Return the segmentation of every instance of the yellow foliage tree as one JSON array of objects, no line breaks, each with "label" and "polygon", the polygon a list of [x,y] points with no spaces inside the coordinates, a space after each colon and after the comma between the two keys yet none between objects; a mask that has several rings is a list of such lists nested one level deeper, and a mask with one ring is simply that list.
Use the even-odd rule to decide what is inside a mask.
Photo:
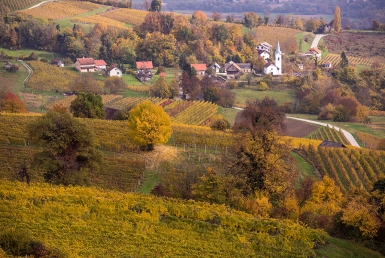
[{"label": "yellow foliage tree", "polygon": [[335,33],[339,33],[341,30],[341,20],[340,7],[338,6],[335,7],[334,18],[334,23],[333,21],[334,31]]},{"label": "yellow foliage tree", "polygon": [[163,109],[162,107],[155,105],[149,101],[144,101],[139,104],[133,109],[129,113],[128,125],[129,131],[129,135],[133,142],[143,147],[147,150],[152,150],[155,144],[159,144],[167,142],[171,135],[172,131],[171,124],[171,120],[167,113]]}]

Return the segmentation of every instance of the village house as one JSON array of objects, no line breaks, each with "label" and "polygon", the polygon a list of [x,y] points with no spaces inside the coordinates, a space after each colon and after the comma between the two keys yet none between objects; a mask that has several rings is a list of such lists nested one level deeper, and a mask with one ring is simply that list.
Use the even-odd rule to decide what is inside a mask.
[{"label": "village house", "polygon": [[95,60],[95,69],[100,71],[104,71],[108,68],[106,68],[107,64],[104,60]]},{"label": "village house", "polygon": [[324,64],[324,68],[328,69],[332,68],[332,63],[330,62],[325,62]]},{"label": "village house", "polygon": [[219,73],[220,72],[220,68],[221,68],[219,64],[215,62],[215,63],[210,66],[210,68],[214,70],[216,72],[214,73]]},{"label": "village house", "polygon": [[84,58],[77,58],[75,65],[76,69],[80,72],[95,72],[95,60],[92,58],[86,58],[82,57]]},{"label": "village house", "polygon": [[152,79],[153,75],[152,73],[153,65],[152,61],[139,61],[141,62],[136,62],[136,71],[138,80],[139,80],[142,82],[146,82]]},{"label": "village house", "polygon": [[234,79],[234,78],[242,73],[251,73],[252,67],[251,68],[251,63],[235,63],[232,61],[228,62],[230,63],[225,63],[224,70],[226,74],[227,79]]},{"label": "village house", "polygon": [[316,47],[312,47],[314,48],[310,48],[305,54],[305,56],[312,56],[316,58],[318,58],[319,61],[321,58],[321,54],[322,54],[321,50],[320,50]]},{"label": "village house", "polygon": [[206,65],[207,64],[191,64],[190,66],[196,70],[198,76],[199,75],[204,76],[207,68]]},{"label": "village house", "polygon": [[109,76],[113,76],[122,77],[122,72],[119,68],[114,65],[113,65],[106,70],[108,71],[106,71]]},{"label": "village house", "polygon": [[269,58],[270,60],[270,52],[269,52],[265,50],[257,50],[259,56],[263,58],[264,58],[264,59],[266,62]]},{"label": "village house", "polygon": [[50,64],[58,67],[64,67],[64,64],[62,60],[60,59],[53,59]]},{"label": "village house", "polygon": [[263,43],[258,44],[256,48],[259,52],[259,50],[268,52],[270,54],[272,49],[272,45],[270,45],[270,44],[266,42],[261,42]]}]

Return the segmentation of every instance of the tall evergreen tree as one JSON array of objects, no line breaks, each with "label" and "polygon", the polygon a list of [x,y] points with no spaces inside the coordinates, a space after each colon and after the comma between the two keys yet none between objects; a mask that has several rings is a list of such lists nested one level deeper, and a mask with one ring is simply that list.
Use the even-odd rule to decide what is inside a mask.
[{"label": "tall evergreen tree", "polygon": [[340,7],[338,6],[335,7],[334,18],[334,23],[333,21],[334,31],[335,33],[339,33],[341,30],[341,20]]},{"label": "tall evergreen tree", "polygon": [[349,64],[348,60],[344,51],[341,53],[341,56],[340,67],[343,68],[347,67]]}]

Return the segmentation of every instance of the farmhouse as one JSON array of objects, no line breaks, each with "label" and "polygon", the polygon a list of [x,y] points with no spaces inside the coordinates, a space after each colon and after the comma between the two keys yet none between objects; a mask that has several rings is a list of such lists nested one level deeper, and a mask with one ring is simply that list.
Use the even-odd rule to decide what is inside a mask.
[{"label": "farmhouse", "polygon": [[75,65],[76,69],[80,72],[95,72],[95,60],[92,58],[86,58],[82,57],[84,58],[77,58]]},{"label": "farmhouse", "polygon": [[259,50],[268,52],[270,54],[272,49],[272,45],[270,45],[270,44],[266,42],[261,42],[263,43],[258,44],[256,48],[259,52]]},{"label": "farmhouse", "polygon": [[107,74],[110,76],[113,76],[122,77],[122,72],[119,68],[114,65],[112,66],[107,70]]},{"label": "farmhouse", "polygon": [[107,63],[103,60],[95,60],[95,68],[96,70],[100,70],[105,71],[106,69]]},{"label": "farmhouse", "polygon": [[64,64],[62,60],[60,59],[53,59],[50,64],[53,65],[57,66],[58,67],[64,67]]},{"label": "farmhouse", "polygon": [[219,64],[215,62],[215,63],[210,66],[211,69],[215,70],[216,73],[219,73],[220,72],[220,68],[221,68]]},{"label": "farmhouse", "polygon": [[136,71],[138,80],[139,80],[142,82],[146,82],[152,79],[153,75],[152,73],[153,65],[152,61],[139,61],[141,62],[136,62],[136,66],[137,70]]},{"label": "farmhouse", "polygon": [[257,50],[259,56],[264,58],[266,62],[270,57],[270,52],[269,52],[265,50]]},{"label": "farmhouse", "polygon": [[282,75],[282,51],[281,53],[279,42],[277,42],[276,50],[275,51],[274,55],[275,59],[275,63],[270,63],[272,62],[267,63],[264,67],[264,73],[266,74],[270,74],[274,76]]},{"label": "farmhouse", "polygon": [[331,67],[332,69],[332,63],[330,62],[325,62],[324,64],[324,68],[330,69]]},{"label": "farmhouse", "polygon": [[319,58],[317,59],[321,59],[321,50],[320,50],[316,47],[312,47],[314,48],[310,48],[305,54],[307,56],[313,56]]},{"label": "farmhouse", "polygon": [[191,68],[194,68],[196,71],[198,76],[199,75],[204,76],[207,68],[206,69],[206,64],[191,64]]},{"label": "farmhouse", "polygon": [[249,63],[234,63],[233,61],[229,61],[231,62],[225,64],[224,69],[228,80],[229,79],[233,79],[238,75],[241,73],[250,73],[251,71],[251,64]]}]

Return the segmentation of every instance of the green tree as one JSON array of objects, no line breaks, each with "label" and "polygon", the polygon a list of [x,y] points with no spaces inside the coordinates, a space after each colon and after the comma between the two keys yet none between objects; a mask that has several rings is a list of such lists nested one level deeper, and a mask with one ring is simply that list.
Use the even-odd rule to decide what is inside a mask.
[{"label": "green tree", "polygon": [[346,67],[349,65],[349,62],[346,55],[344,51],[342,52],[340,58],[341,56],[340,66],[341,68],[345,68]]},{"label": "green tree", "polygon": [[160,76],[158,80],[156,82],[150,89],[150,95],[154,97],[165,98],[171,98],[173,94],[172,93],[171,89],[164,77]]},{"label": "green tree", "polygon": [[38,153],[34,156],[33,165],[45,171],[44,177],[47,182],[58,184],[77,184],[85,182],[81,176],[86,171],[93,168],[97,161],[100,161],[100,157],[94,148],[94,141],[93,134],[89,129],[87,125],[74,118],[68,113],[59,109],[48,111],[46,115],[38,118],[27,126],[28,135],[32,142],[44,147],[44,150]]},{"label": "green tree", "polygon": [[150,11],[155,12],[161,12],[162,5],[162,1],[160,0],[152,0],[151,4]]},{"label": "green tree", "polygon": [[121,78],[116,76],[112,76],[108,78],[107,78],[105,82],[105,90],[107,90],[110,92],[108,93],[114,94],[119,93],[125,90],[126,90],[127,86],[126,82]]},{"label": "green tree", "polygon": [[166,143],[169,139],[171,135],[172,131],[171,124],[171,120],[167,113],[163,109],[162,107],[155,105],[149,101],[144,101],[139,104],[129,112],[128,127],[129,131],[129,135],[133,142],[139,145],[146,150],[153,150],[155,144]]},{"label": "green tree", "polygon": [[78,75],[73,82],[70,88],[74,91],[79,92],[91,92],[95,94],[99,94],[103,92],[102,85],[103,85],[101,81],[97,80],[92,74],[87,73],[83,73],[83,74]]},{"label": "green tree", "polygon": [[71,114],[72,112],[75,117],[86,118],[95,118],[104,119],[105,115],[105,110],[104,112],[103,106],[102,99],[100,95],[95,95],[91,93],[79,93],[74,101],[71,102],[70,108]]},{"label": "green tree", "polygon": [[334,15],[334,19],[333,23],[334,31],[335,33],[339,33],[341,30],[341,19],[340,8],[341,7],[337,6],[336,5]]},{"label": "green tree", "polygon": [[338,122],[344,122],[349,121],[350,116],[349,112],[350,113],[348,109],[347,109],[342,105],[340,105],[336,107],[333,113],[333,121]]}]

